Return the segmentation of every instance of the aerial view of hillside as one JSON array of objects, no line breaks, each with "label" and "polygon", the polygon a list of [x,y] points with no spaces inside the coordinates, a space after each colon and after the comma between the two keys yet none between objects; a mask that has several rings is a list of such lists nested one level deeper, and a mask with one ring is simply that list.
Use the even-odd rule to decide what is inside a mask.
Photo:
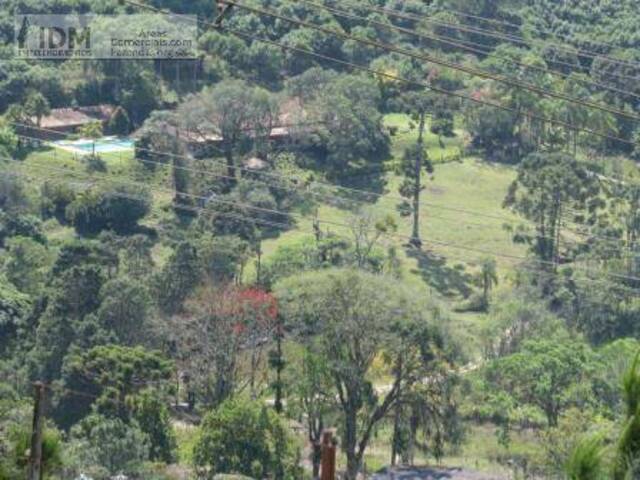
[{"label": "aerial view of hillside", "polygon": [[0,0],[0,480],[393,480],[629,480],[640,477],[640,2],[629,0]]}]

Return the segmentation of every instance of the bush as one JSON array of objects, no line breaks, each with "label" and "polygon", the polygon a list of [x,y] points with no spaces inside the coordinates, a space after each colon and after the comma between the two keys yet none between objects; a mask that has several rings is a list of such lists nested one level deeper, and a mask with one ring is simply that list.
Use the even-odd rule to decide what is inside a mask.
[{"label": "bush", "polygon": [[176,452],[177,446],[175,433],[172,428],[169,413],[162,397],[155,392],[151,391],[146,391],[135,398],[134,403],[133,414],[141,429],[148,436],[150,446],[149,455],[149,459],[153,461],[161,461],[167,463],[173,463],[176,459]]},{"label": "bush", "polygon": [[62,224],[66,224],[67,220],[65,214],[67,206],[75,200],[76,195],[73,189],[63,182],[59,183],[45,182],[41,189],[40,211],[43,218],[48,219],[54,217]]},{"label": "bush", "polygon": [[7,238],[19,236],[33,239],[35,241],[44,245],[48,242],[42,228],[42,223],[37,217],[29,215],[11,215],[3,214],[0,210],[0,248],[4,247]]},{"label": "bush", "polygon": [[80,235],[94,235],[104,230],[113,230],[120,234],[132,233],[137,226],[137,222],[147,214],[150,208],[150,199],[148,193],[122,185],[109,190],[103,190],[91,191],[84,195],[78,196],[66,209],[66,216]]},{"label": "bush", "polygon": [[119,106],[114,112],[109,121],[107,127],[109,133],[114,135],[125,136],[129,134],[131,130],[131,122],[129,116],[124,108]]},{"label": "bush", "polygon": [[[42,452],[42,460],[44,477],[49,478],[62,467],[62,439],[60,433],[56,430],[48,428],[43,431]],[[28,468],[28,454],[31,442],[31,428],[19,426],[13,429],[9,432],[9,438],[12,445],[12,457],[11,459],[18,471],[23,473],[19,476],[24,478]],[[8,465],[9,469],[12,466]],[[0,473],[0,479],[2,478]]]},{"label": "bush", "polygon": [[287,432],[284,422],[277,414],[258,402],[252,402],[236,399],[226,401],[204,418],[194,452],[194,464],[201,469],[202,478],[213,479],[217,474],[230,473],[245,475],[257,478],[275,477],[286,478],[299,478],[298,458],[292,441]]},{"label": "bush", "polygon": [[118,418],[110,418],[95,414],[84,419],[72,429],[71,435],[76,443],[80,466],[83,470],[87,470],[99,478],[107,478],[117,474],[134,475],[140,471],[149,454],[148,437],[143,433],[135,422],[128,424]]},{"label": "bush", "polygon": [[109,170],[106,163],[99,155],[95,155],[89,155],[85,158],[86,168],[85,166],[87,172],[90,173],[98,172],[105,173]]}]

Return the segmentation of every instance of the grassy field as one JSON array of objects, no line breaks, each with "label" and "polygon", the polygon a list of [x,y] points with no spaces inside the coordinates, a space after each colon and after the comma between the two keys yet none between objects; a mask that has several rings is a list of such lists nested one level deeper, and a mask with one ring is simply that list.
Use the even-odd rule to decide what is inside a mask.
[{"label": "grassy field", "polygon": [[[517,218],[503,209],[501,205],[509,185],[516,175],[512,168],[485,163],[475,158],[466,158],[461,161],[436,165],[434,175],[430,178],[425,175],[426,189],[422,195],[421,232],[427,254],[424,259],[403,249],[407,276],[409,280],[413,277],[423,280],[441,293],[455,295],[465,288],[458,282],[464,282],[464,274],[459,274],[458,264],[468,264],[472,266],[485,256],[480,250],[516,256],[523,254],[523,249],[513,244],[508,233],[503,230],[503,224],[517,222]],[[371,179],[379,187],[379,195],[362,207],[381,215],[393,215],[399,226],[397,237],[409,236],[411,232],[411,220],[398,215],[398,207],[402,200],[397,192],[402,179],[393,172],[387,172],[382,179]],[[406,115],[394,114],[387,116],[387,123],[400,129],[393,139],[392,162],[401,156],[405,146],[416,139],[416,132],[409,129],[409,119]],[[318,207],[318,219],[331,222],[327,228],[339,234],[349,235],[349,229],[334,224],[348,225],[355,212],[350,208],[339,208],[325,204]],[[267,256],[279,246],[292,242],[312,232],[312,219],[298,220],[297,229],[285,233],[278,238],[266,241],[263,247]],[[426,144],[431,156],[447,156],[462,151],[459,137],[445,140],[445,150],[439,148],[437,136],[430,134],[426,136]],[[362,189],[368,190],[366,178],[358,182]],[[404,238],[396,238],[398,246],[406,243]],[[511,261],[505,258],[502,265],[511,265]],[[336,187],[335,194],[341,194],[340,188]]]},{"label": "grassy field", "polygon": [[[168,175],[168,168],[159,168],[153,173],[144,170],[134,158],[133,150],[129,151],[108,153],[101,153],[100,156],[107,166],[107,172],[103,173],[97,172],[87,173],[87,164],[83,157],[61,149],[52,147],[43,147],[29,154],[26,158],[11,165],[12,170],[35,179],[31,184],[34,188],[48,180],[61,179],[81,191],[98,183],[115,184],[120,181],[127,182],[135,182],[131,185],[146,185],[152,189],[153,203],[151,212],[143,223],[152,226],[157,225],[165,210],[170,207],[173,196]],[[46,222],[47,236],[55,241],[63,241],[73,236],[73,229],[61,226],[55,222]]]},{"label": "grassy field", "polygon": [[[425,143],[429,156],[435,163],[435,174],[424,176],[425,189],[422,195],[421,226],[422,249],[407,247],[407,239],[411,232],[411,218],[400,216],[399,207],[403,200],[397,192],[402,180],[393,167],[402,156],[405,148],[417,140],[417,132],[409,117],[403,114],[390,114],[385,117],[386,127],[394,127],[390,157],[380,171],[349,178],[346,186],[376,193],[365,196],[344,188],[345,184],[323,186],[316,197],[317,214],[323,229],[345,237],[352,237],[350,226],[360,209],[368,211],[375,217],[391,215],[399,226],[396,234],[384,239],[385,246],[395,246],[402,265],[402,276],[405,281],[452,306],[474,291],[477,266],[490,252],[498,252],[502,255],[518,257],[525,253],[523,247],[513,244],[503,225],[516,223],[518,219],[500,206],[515,172],[511,167],[490,164],[473,157],[462,157],[464,132],[457,131],[455,137],[441,139],[426,130]],[[87,174],[86,163],[81,157],[60,149],[43,147],[28,156],[13,168],[42,179],[59,177],[75,183],[81,190],[101,180],[112,182],[119,180],[142,182],[153,189],[153,209],[143,223],[150,226],[161,224],[171,212],[171,182],[168,168],[160,167],[152,174],[133,158],[133,151],[100,155],[108,166],[108,173]],[[313,235],[313,219],[308,210],[292,212],[296,227],[262,243],[265,262],[280,247],[295,243]],[[469,347],[469,356],[475,356],[477,349],[474,343],[479,328],[486,320],[483,315],[454,313],[453,329]],[[61,242],[73,236],[73,230],[53,223],[46,228],[51,238]],[[514,260],[498,257],[500,285],[509,284],[503,279]],[[161,264],[167,256],[166,248],[160,246],[154,250],[155,260]],[[252,261],[245,270],[246,281],[255,279],[255,269]],[[197,168],[208,168],[206,162]]]},{"label": "grassy field", "polygon": [[[411,219],[399,215],[398,208],[402,200],[398,192],[401,179],[393,170],[385,172],[383,177],[373,173],[369,188],[366,178],[358,180],[358,188],[365,190],[376,190],[379,194],[372,197],[362,207],[378,216],[392,215],[398,224],[397,235],[384,241],[388,244],[396,246],[402,265],[403,280],[453,306],[474,291],[478,263],[488,256],[483,251],[518,257],[525,254],[524,248],[512,242],[509,233],[504,230],[504,224],[515,224],[519,219],[502,208],[502,201],[516,173],[511,167],[489,164],[473,157],[457,161],[436,165],[434,175],[430,178],[425,174],[426,188],[422,196],[421,228],[422,250],[406,246],[407,238],[411,233]],[[469,357],[476,357],[479,352],[477,337],[487,315],[468,313],[452,313],[452,328],[462,341]],[[327,222],[323,228],[339,235],[351,237],[350,225],[355,214],[352,205],[342,208],[324,203],[318,206],[318,218]],[[264,260],[268,262],[270,256],[280,247],[293,244],[313,235],[313,218],[299,216],[295,228],[263,243]],[[387,126],[396,126],[399,130],[393,138],[391,161],[399,159],[405,147],[417,139],[417,132],[409,128],[409,118],[405,115],[393,114],[386,117]],[[445,150],[441,149],[437,136],[429,133],[425,140],[431,157],[450,156],[462,150],[461,135],[445,140]],[[513,259],[497,258],[500,279],[498,288],[503,288],[509,283],[506,277],[508,270],[513,264]],[[252,264],[246,269],[247,281],[255,278],[255,269]],[[336,195],[344,191],[337,187],[333,190]]]},{"label": "grassy field", "polygon": [[[473,425],[468,428],[461,444],[445,452],[444,456],[439,460],[421,451],[416,451],[415,465],[424,466],[459,468],[493,474],[500,478],[510,478],[511,470],[501,463],[501,459],[522,454],[534,452],[539,455],[544,455],[532,432],[516,430],[510,432],[510,440],[508,446],[501,445],[496,434],[496,427],[492,425]],[[390,464],[390,445],[392,434],[392,428],[390,424],[386,424],[377,430],[368,449],[365,454],[364,464],[368,473],[375,473]],[[343,469],[346,465],[346,458],[341,453],[338,457],[338,466]]]}]

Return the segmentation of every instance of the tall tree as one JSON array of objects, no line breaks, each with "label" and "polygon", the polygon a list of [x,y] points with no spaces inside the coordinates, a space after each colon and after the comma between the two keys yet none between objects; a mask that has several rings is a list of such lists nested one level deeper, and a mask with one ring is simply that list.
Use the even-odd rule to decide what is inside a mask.
[{"label": "tall tree", "polygon": [[[108,416],[117,416],[126,421],[130,419],[133,405],[127,401],[149,388],[155,387],[159,395],[173,376],[173,363],[165,358],[160,352],[147,350],[141,347],[134,348],[117,345],[102,345],[83,351],[75,351],[65,359],[62,380],[71,393],[65,390],[61,392],[61,400],[56,411],[56,416],[67,428],[91,412],[91,407]],[[79,391],[84,395],[73,395]]]},{"label": "tall tree", "polygon": [[219,135],[221,139],[221,146],[227,165],[227,174],[230,186],[235,185],[236,175],[235,153],[241,142],[248,136],[251,118],[251,88],[241,80],[227,80],[188,98],[178,109],[180,117],[183,121],[187,131],[192,132],[204,140],[210,139],[212,135]]},{"label": "tall tree", "polygon": [[521,215],[534,224],[535,232],[517,231],[513,240],[529,244],[534,254],[545,264],[545,268],[550,269],[552,265],[557,265],[560,259],[560,248],[565,218],[574,217],[582,223],[591,220],[589,216],[594,214],[600,201],[598,197],[600,189],[598,178],[574,158],[560,153],[536,153],[528,156],[519,167],[517,179],[512,183],[503,204]]},{"label": "tall tree", "polygon": [[[427,374],[429,365],[438,357],[441,350],[433,330],[426,325],[431,310],[415,300],[408,291],[395,280],[373,275],[357,270],[328,270],[316,273],[309,273],[279,283],[275,289],[283,314],[289,325],[326,364],[332,378],[333,394],[337,397],[342,416],[344,436],[342,444],[347,458],[346,479],[354,480],[361,470],[363,458],[375,428],[393,408],[404,391]],[[370,378],[373,361],[381,355],[388,372],[393,375],[392,384],[382,392],[377,390]],[[424,333],[416,337],[404,334],[411,325],[421,325]],[[417,338],[425,340],[422,344]]]},{"label": "tall tree", "polygon": [[573,403],[570,390],[585,381],[590,359],[590,351],[584,343],[568,338],[556,338],[552,340],[538,339],[526,341],[518,352],[494,361],[487,367],[486,376],[492,387],[502,389],[512,395],[514,399],[522,405],[534,405],[543,412],[550,427],[556,426],[561,412]]},{"label": "tall tree", "polygon": [[151,306],[151,298],[144,284],[126,277],[118,277],[106,283],[100,291],[101,304],[97,314],[101,324],[106,330],[112,332],[122,345],[135,346],[145,340],[150,341],[148,319]]},{"label": "tall tree", "polygon": [[162,270],[156,274],[154,281],[158,304],[161,310],[165,313],[171,315],[181,311],[185,300],[193,291],[200,280],[202,275],[201,262],[197,250],[194,245],[188,242],[182,242],[177,245],[175,250]]},{"label": "tall tree", "polygon": [[315,95],[314,100],[309,107],[320,123],[307,133],[309,145],[321,148],[326,154],[327,165],[336,173],[343,174],[346,168],[352,168],[360,163],[381,160],[387,156],[389,149],[389,138],[382,122],[383,118],[380,111],[381,97],[380,88],[374,81],[364,77],[352,75],[343,75],[325,84]]},{"label": "tall tree", "polygon": [[33,91],[28,94],[24,104],[27,113],[32,116],[35,117],[37,126],[40,127],[41,125],[42,118],[50,113],[50,105],[47,99],[41,93],[36,91]]},{"label": "tall tree", "polygon": [[498,284],[498,278],[496,268],[496,261],[492,258],[487,258],[482,261],[479,276],[479,281],[483,291],[483,304],[486,309],[489,305],[489,295],[494,286]]},{"label": "tall tree", "polygon": [[[411,244],[420,248],[422,243],[420,239],[420,200],[421,194],[424,189],[422,182],[423,171],[433,174],[433,168],[424,145],[424,137],[427,125],[427,116],[430,110],[434,110],[434,97],[425,89],[412,89],[402,94],[400,101],[404,110],[411,116],[412,126],[417,124],[417,134],[416,143],[406,148],[403,154],[401,165],[401,171],[403,175],[403,181],[399,190],[401,195],[409,200],[411,204],[407,210],[411,213],[413,219],[412,226]],[[422,80],[426,74],[423,69],[412,65],[410,77]],[[429,76],[429,81],[433,80]]]},{"label": "tall tree", "polygon": [[625,421],[622,432],[616,447],[616,453],[614,467],[614,480],[621,480],[629,478],[636,478],[640,471],[640,464],[637,462],[640,457],[640,354],[639,352],[623,377],[623,396],[625,407]]},{"label": "tall tree", "polygon": [[330,419],[330,415],[335,406],[335,400],[332,395],[332,378],[329,370],[322,357],[305,348],[302,360],[292,375],[289,402],[292,413],[303,415],[306,421],[306,428],[307,438],[312,447],[311,456],[313,479],[319,478],[321,458],[321,447],[322,434]]}]

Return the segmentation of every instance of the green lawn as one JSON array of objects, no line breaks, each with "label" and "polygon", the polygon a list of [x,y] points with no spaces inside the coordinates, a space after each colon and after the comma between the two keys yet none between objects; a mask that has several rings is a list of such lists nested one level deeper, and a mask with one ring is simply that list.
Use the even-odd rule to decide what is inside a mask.
[{"label": "green lawn", "polygon": [[[447,303],[451,308],[472,292],[478,263],[489,255],[481,251],[498,252],[502,255],[523,256],[527,251],[520,245],[515,245],[503,224],[519,222],[517,217],[502,208],[502,202],[516,173],[512,167],[490,164],[475,158],[466,158],[461,161],[436,165],[433,178],[425,177],[426,188],[422,196],[421,237],[424,243],[422,251],[406,247],[406,236],[411,235],[411,218],[399,216],[398,207],[401,201],[398,190],[402,178],[392,171],[384,174],[380,195],[362,206],[380,216],[392,214],[398,225],[397,236],[384,240],[387,244],[396,246],[402,263],[402,279]],[[469,313],[452,313],[452,328],[464,344],[469,358],[479,355],[478,333],[487,320],[486,315]],[[296,228],[263,242],[264,260],[268,262],[269,256],[279,247],[295,243],[306,237],[312,238],[313,219],[297,211],[296,216]],[[353,208],[340,208],[325,204],[318,204],[318,216],[324,229],[348,237],[352,236],[349,227],[355,214]],[[404,148],[400,144],[415,141],[416,132],[409,129],[407,115],[393,114],[386,117],[387,125],[398,126],[398,133],[393,137],[392,154],[396,160]],[[497,258],[499,269],[499,288],[506,288],[509,283],[506,276],[514,261],[507,258]],[[432,152],[442,153],[436,136],[429,133],[426,137],[427,148]],[[449,153],[461,150],[459,137],[446,140],[446,147]],[[255,270],[252,264],[245,271],[247,281],[255,280]],[[358,188],[369,191],[366,179],[359,179]],[[379,188],[381,179],[372,174],[372,181]],[[323,195],[330,193],[330,189],[323,189]],[[334,195],[342,191],[335,187]]]},{"label": "green lawn", "polygon": [[[457,296],[466,293],[470,279],[466,276],[485,255],[482,250],[516,256],[525,254],[523,248],[513,244],[503,225],[517,221],[516,217],[503,209],[501,204],[515,173],[512,168],[488,164],[474,158],[467,158],[462,161],[437,165],[432,179],[425,177],[426,188],[422,196],[421,235],[424,243],[423,254],[402,247],[406,240],[400,237],[411,235],[411,219],[399,216],[398,207],[401,201],[398,191],[401,180],[394,172],[384,174],[381,196],[362,206],[380,215],[393,215],[399,226],[396,238],[388,240],[401,247],[406,279],[412,282],[417,281],[446,296]],[[329,222],[323,227],[341,235],[350,235],[349,229],[334,224],[349,225],[354,213],[349,207],[343,209],[324,204],[319,206],[318,219]],[[302,237],[311,235],[312,219],[297,217],[297,229],[286,232],[277,238],[265,241],[263,247],[266,260],[277,247],[295,242]],[[394,114],[387,117],[388,124],[399,126],[400,130],[393,140],[394,159],[399,155],[398,141],[405,142],[407,136],[415,140],[415,133],[408,130],[408,118],[403,115]],[[436,135],[428,134],[427,147],[441,152]],[[458,151],[460,146],[457,139],[446,139],[448,151]],[[505,267],[514,263],[506,258],[498,263]],[[367,189],[365,180],[358,182],[363,185],[361,189]],[[335,188],[336,195],[341,189]]]},{"label": "green lawn", "polygon": [[[150,226],[158,225],[161,219],[165,217],[167,209],[171,207],[173,196],[171,189],[168,167],[160,167],[153,173],[144,170],[139,162],[134,159],[133,151],[106,153],[101,153],[100,157],[106,162],[108,171],[104,173],[95,172],[87,173],[86,164],[82,157],[58,148],[48,147],[43,147],[29,154],[24,160],[6,164],[13,170],[37,178],[32,186],[37,188],[40,183],[46,180],[64,179],[68,183],[75,186],[80,190],[90,187],[102,180],[106,180],[110,183],[114,184],[121,180],[125,182],[133,182],[145,184],[152,188],[153,203],[151,212],[145,219],[143,223]],[[73,229],[59,225],[55,222],[47,222],[47,236],[57,242],[69,239],[74,235]]]}]

